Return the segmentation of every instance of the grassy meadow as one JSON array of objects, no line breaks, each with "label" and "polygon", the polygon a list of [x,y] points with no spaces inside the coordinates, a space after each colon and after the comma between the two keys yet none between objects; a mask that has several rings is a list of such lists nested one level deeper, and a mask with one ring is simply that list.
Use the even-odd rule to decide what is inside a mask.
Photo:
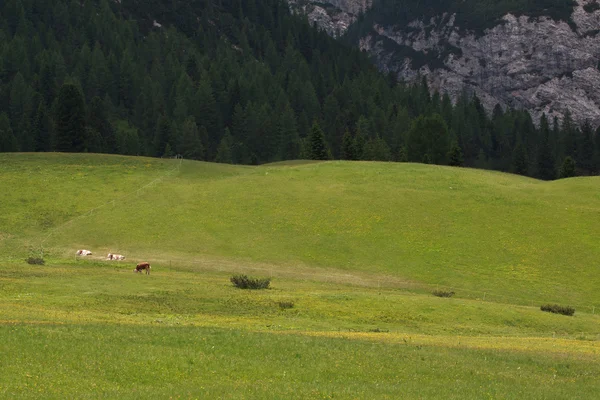
[{"label": "grassy meadow", "polygon": [[[0,371],[0,398],[323,398],[594,399],[600,391],[600,295],[597,291],[600,253],[600,178],[580,178],[547,182],[493,172],[413,164],[327,162],[323,163],[282,163],[253,167],[117,156],[46,154],[0,154]],[[240,291],[228,282],[233,272],[273,278],[270,290]],[[573,318],[539,311],[539,305],[550,302],[576,306]],[[131,273],[137,261],[150,261],[153,266],[150,277]],[[457,293],[451,299],[431,296],[434,288],[449,288]],[[23,259],[44,252],[45,266],[27,265]],[[102,260],[109,251],[126,255],[126,261],[110,262]],[[74,253],[81,247],[95,252],[91,258],[76,259]]]}]

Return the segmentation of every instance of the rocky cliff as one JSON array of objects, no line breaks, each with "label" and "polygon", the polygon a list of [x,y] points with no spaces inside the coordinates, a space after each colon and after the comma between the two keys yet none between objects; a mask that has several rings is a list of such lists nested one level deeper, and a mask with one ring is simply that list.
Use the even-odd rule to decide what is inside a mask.
[{"label": "rocky cliff", "polygon": [[[400,78],[410,81],[422,76],[427,76],[431,87],[450,93],[453,98],[465,91],[477,93],[488,110],[497,105],[528,109],[536,121],[544,113],[561,118],[568,109],[580,124],[587,119],[595,125],[600,125],[600,6],[597,0],[577,0],[569,21],[555,20],[549,17],[505,14],[496,25],[481,32],[474,32],[456,23],[456,14],[446,13],[428,18],[415,19],[404,25],[374,23],[366,29],[362,28],[358,43],[360,48],[370,53],[380,69],[397,73]],[[343,3],[354,3],[354,8],[344,5],[346,11],[368,5],[361,1],[347,0]]]},{"label": "rocky cliff", "polygon": [[351,23],[355,21],[358,15],[371,7],[372,0],[330,0],[322,1],[300,0],[288,0],[291,9],[295,12],[306,14],[311,22],[316,22],[318,26],[325,30],[331,35],[337,37],[345,33]]}]

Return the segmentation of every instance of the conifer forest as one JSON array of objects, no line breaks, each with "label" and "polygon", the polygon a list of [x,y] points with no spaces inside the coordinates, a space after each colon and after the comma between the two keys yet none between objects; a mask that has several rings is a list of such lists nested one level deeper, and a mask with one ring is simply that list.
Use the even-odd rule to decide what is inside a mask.
[{"label": "conifer forest", "polygon": [[533,120],[526,111],[497,108],[485,111],[479,99],[469,92],[453,100],[443,93],[431,92],[425,80],[411,86],[377,70],[365,54],[319,30],[304,17],[291,14],[286,3],[280,0],[46,0],[4,0],[0,6],[0,152],[93,152],[164,157],[179,155],[190,159],[239,164],[257,164],[296,159],[374,160],[463,166],[511,172],[547,180],[577,175],[594,175],[600,171],[600,130],[587,123],[579,127],[567,113],[563,120]]}]

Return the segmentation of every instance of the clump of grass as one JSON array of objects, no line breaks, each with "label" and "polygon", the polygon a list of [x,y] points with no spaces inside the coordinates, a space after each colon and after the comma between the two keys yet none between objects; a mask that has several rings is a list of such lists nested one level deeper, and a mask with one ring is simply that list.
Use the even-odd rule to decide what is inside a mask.
[{"label": "clump of grass", "polygon": [[369,331],[367,332],[378,333],[385,333],[390,331],[386,329],[382,329],[377,327],[377,328],[367,330]]},{"label": "clump of grass", "polygon": [[45,262],[44,262],[43,258],[39,257],[31,257],[31,256],[26,259],[26,262],[31,265],[44,265]]},{"label": "clump of grass", "polygon": [[435,296],[440,297],[444,297],[448,298],[453,296],[455,293],[454,291],[436,290],[435,290],[431,293]]},{"label": "clump of grass", "polygon": [[290,309],[294,307],[294,302],[290,301],[280,301],[279,300],[278,305],[281,310]]},{"label": "clump of grass", "polygon": [[539,308],[543,311],[570,316],[571,316],[575,313],[575,309],[573,307],[567,306],[563,306],[556,304],[547,304],[542,306]]},{"label": "clump of grass", "polygon": [[270,278],[251,278],[245,275],[233,275],[230,279],[234,286],[241,289],[267,289],[270,284]]}]

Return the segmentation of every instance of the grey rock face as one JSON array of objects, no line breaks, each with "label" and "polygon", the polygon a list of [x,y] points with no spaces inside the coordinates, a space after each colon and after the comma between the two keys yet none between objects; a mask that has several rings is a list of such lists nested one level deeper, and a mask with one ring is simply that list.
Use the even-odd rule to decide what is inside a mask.
[{"label": "grey rock face", "polygon": [[355,21],[360,12],[369,9],[373,0],[330,0],[322,1],[300,0],[288,0],[291,9],[295,12],[306,14],[310,22],[316,22],[319,27],[335,37],[339,36],[345,32],[350,24]]},{"label": "grey rock face", "polygon": [[[582,123],[587,119],[595,125],[600,125],[600,73],[598,69],[600,58],[600,9],[587,13],[583,6],[598,0],[576,0],[578,4],[573,11],[571,25],[563,21],[555,21],[547,17],[533,18],[508,14],[503,17],[503,22],[479,35],[456,26],[454,15],[443,14],[429,20],[414,20],[407,26],[373,26],[371,33],[360,39],[359,46],[371,54],[381,70],[396,72],[401,79],[411,81],[426,75],[432,88],[448,92],[454,99],[464,91],[476,93],[489,111],[497,104],[529,110],[537,122],[543,112],[551,119],[556,115],[560,120],[568,109],[576,121]],[[336,7],[351,16],[361,7],[367,8],[371,4],[362,0],[332,0]],[[331,18],[324,27],[330,32],[335,24]]]}]

